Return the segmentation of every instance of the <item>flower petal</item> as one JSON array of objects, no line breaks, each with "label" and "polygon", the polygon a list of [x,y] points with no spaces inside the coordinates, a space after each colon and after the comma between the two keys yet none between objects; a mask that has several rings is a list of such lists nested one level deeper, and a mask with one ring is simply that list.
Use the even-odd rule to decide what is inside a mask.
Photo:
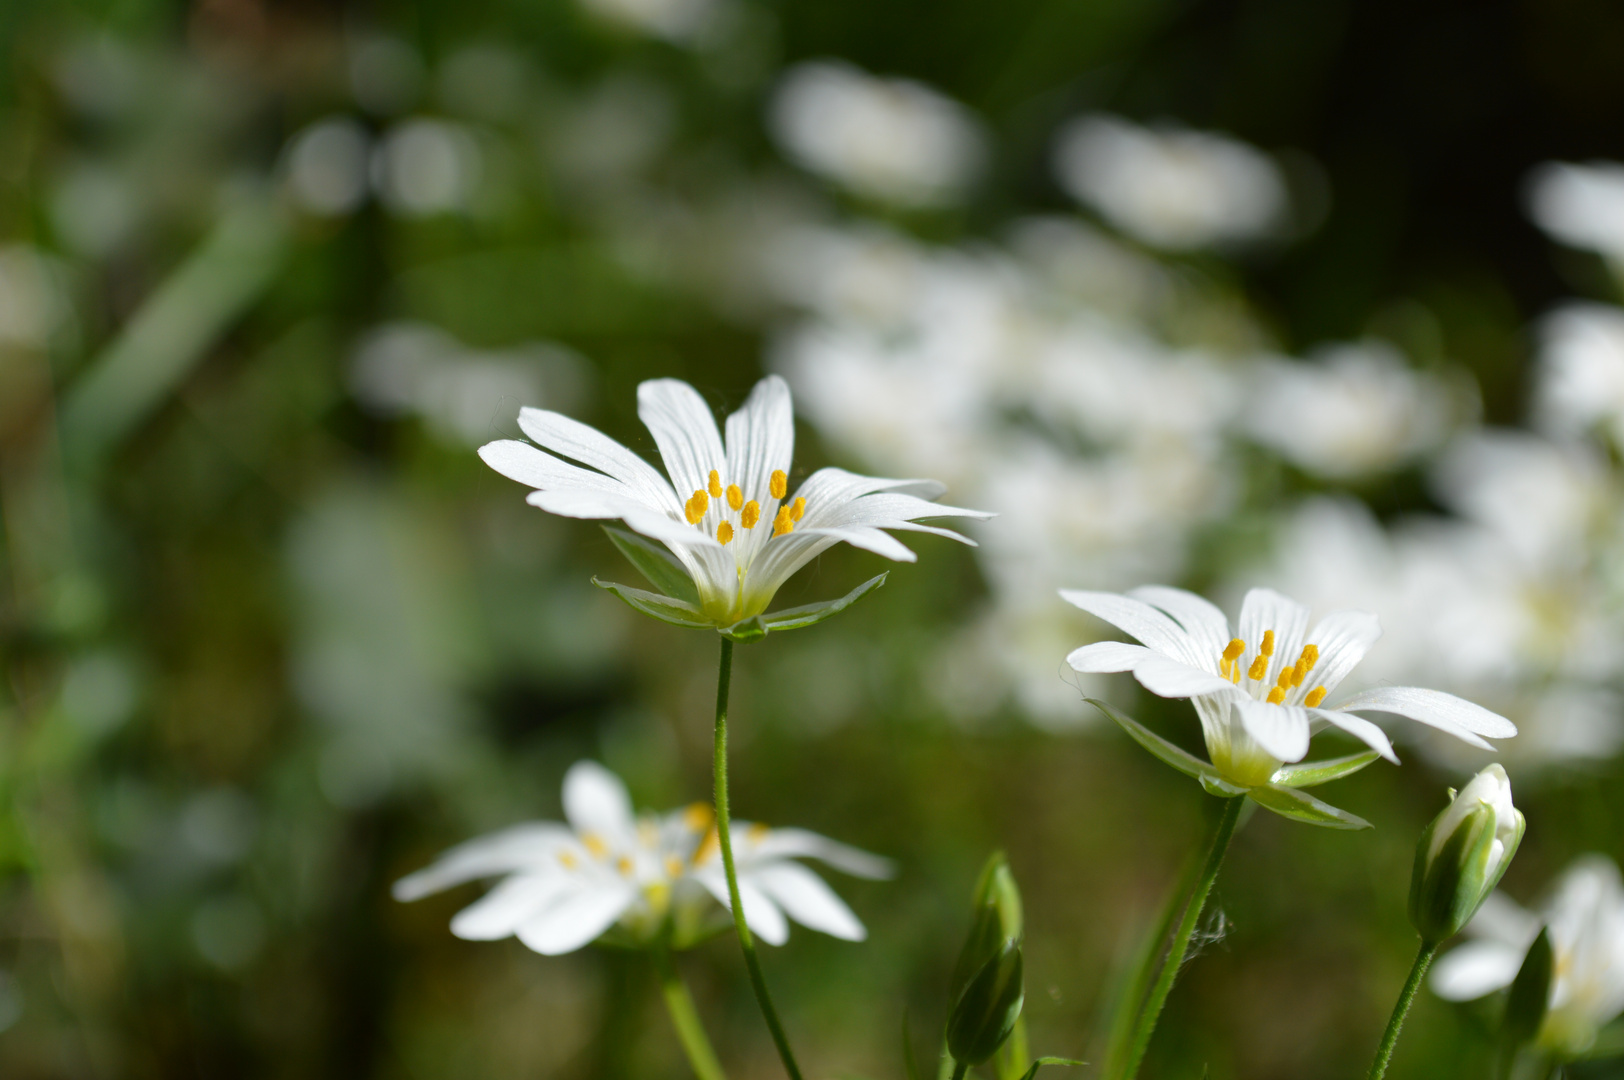
[{"label": "flower petal", "polygon": [[558,413],[534,408],[523,408],[519,417],[520,429],[539,446],[556,454],[582,463],[624,484],[632,495],[659,509],[681,512],[681,502],[667,481],[654,467],[627,448],[590,426]]},{"label": "flower petal", "polygon": [[1452,950],[1437,961],[1431,973],[1429,983],[1434,993],[1447,1000],[1457,1001],[1473,1000],[1510,985],[1517,975],[1524,958],[1524,949],[1500,942],[1482,940],[1465,943]]},{"label": "flower petal", "polygon": [[1307,635],[1307,641],[1319,647],[1319,658],[1305,682],[1305,687],[1322,686],[1332,692],[1363,658],[1382,633],[1377,617],[1369,613],[1351,610],[1331,612],[1319,621]]},{"label": "flower petal", "polygon": [[1080,673],[1116,673],[1130,671],[1137,665],[1159,655],[1144,646],[1112,641],[1103,641],[1080,647],[1067,656],[1066,663]]},{"label": "flower petal", "polygon": [[544,955],[559,955],[573,951],[593,941],[618,920],[637,896],[635,887],[625,879],[607,877],[601,880],[581,879],[576,889],[557,898],[553,904],[518,927],[517,936],[529,948]]},{"label": "flower petal", "polygon": [[[741,872],[738,882],[740,897],[744,910],[745,921],[753,933],[769,944],[781,945],[787,940],[789,929],[783,912],[750,880]],[[732,910],[727,884],[721,870],[718,868],[695,876],[725,909]]]},{"label": "flower petal", "polygon": [[726,468],[726,457],[711,408],[691,385],[676,379],[658,379],[640,383],[637,394],[639,417],[652,434],[679,499],[685,499],[693,492],[707,487],[709,471]]},{"label": "flower petal", "polygon": [[818,859],[853,876],[876,880],[889,879],[895,871],[891,861],[804,829],[796,828],[777,828],[771,830],[746,853],[740,853],[741,860],[773,860],[795,857],[809,857]]},{"label": "flower petal", "polygon": [[558,865],[550,869],[513,876],[496,885],[479,900],[460,911],[451,922],[451,933],[466,940],[499,940],[512,935],[523,924],[544,911],[562,896],[580,887],[579,879]]},{"label": "flower petal", "polygon": [[793,457],[794,429],[791,395],[787,383],[778,375],[770,375],[758,382],[741,408],[729,416],[726,422],[726,464],[722,484],[738,484],[747,499],[756,499],[765,508],[769,498],[770,478],[774,471],[790,472]]},{"label": "flower petal", "polygon": [[861,941],[866,938],[866,931],[861,922],[844,902],[821,878],[805,867],[788,860],[759,867],[751,872],[751,880],[792,919],[810,928],[844,940]]},{"label": "flower petal", "polygon": [[1145,602],[1115,593],[1079,590],[1061,590],[1060,595],[1066,601],[1128,633],[1156,652],[1217,674],[1218,654],[1204,658],[1198,642],[1170,616]]},{"label": "flower petal", "polygon": [[562,846],[573,841],[573,833],[560,823],[534,822],[518,825],[467,841],[448,850],[427,867],[396,881],[391,892],[398,901],[409,902],[471,880],[545,864],[555,856]]},{"label": "flower petal", "polygon": [[1240,695],[1235,686],[1222,676],[1153,653],[1151,657],[1133,667],[1133,675],[1146,689],[1159,696],[1169,698],[1186,698],[1211,694]]},{"label": "flower petal", "polygon": [[1310,708],[1308,714],[1353,735],[1396,765],[1399,761],[1389,739],[1383,730],[1372,722],[1348,712],[1332,709]]},{"label": "flower petal", "polygon": [[1256,656],[1266,631],[1275,631],[1275,648],[1262,681],[1266,685],[1274,683],[1282,666],[1295,664],[1303,644],[1309,613],[1306,607],[1271,589],[1255,588],[1248,591],[1244,599],[1239,620],[1238,636],[1244,640],[1249,651],[1242,656]]},{"label": "flower petal", "polygon": [[1351,711],[1375,710],[1395,713],[1442,730],[1472,745],[1485,749],[1494,749],[1481,736],[1504,738],[1515,736],[1518,730],[1509,720],[1487,709],[1445,692],[1415,687],[1378,687],[1363,692],[1335,706],[1336,710]]},{"label": "flower petal", "polygon": [[632,803],[624,785],[617,776],[595,761],[583,760],[572,765],[564,779],[562,800],[566,816],[576,832],[583,837],[590,833],[598,834],[607,841],[631,835],[635,824]]},{"label": "flower petal", "polygon": [[1306,755],[1309,744],[1310,732],[1306,710],[1299,706],[1275,705],[1243,697],[1235,703],[1245,730],[1271,756],[1283,762],[1297,762]]},{"label": "flower petal", "polygon": [[1229,642],[1230,636],[1227,618],[1218,607],[1199,595],[1186,590],[1157,585],[1149,585],[1133,589],[1126,595],[1161,609],[1173,617],[1192,638],[1197,649],[1215,656],[1221,655]]}]

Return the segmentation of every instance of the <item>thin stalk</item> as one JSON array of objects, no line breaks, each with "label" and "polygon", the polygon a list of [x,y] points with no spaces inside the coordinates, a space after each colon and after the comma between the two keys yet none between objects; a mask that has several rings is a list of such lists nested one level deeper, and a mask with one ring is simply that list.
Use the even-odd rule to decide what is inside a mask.
[{"label": "thin stalk", "polygon": [[1200,852],[1192,852],[1186,860],[1153,925],[1147,930],[1134,955],[1132,976],[1119,985],[1108,1031],[1102,1077],[1120,1080],[1132,1042],[1140,1010],[1164,952],[1174,921],[1188,904],[1189,897],[1203,864]]},{"label": "thin stalk", "polygon": [[953,1069],[951,1080],[963,1080],[967,1073],[969,1068],[968,1063],[960,1061],[955,1061],[954,1070]]},{"label": "thin stalk", "polygon": [[1439,947],[1438,943],[1430,943],[1423,941],[1411,968],[1409,976],[1398,998],[1383,1035],[1382,1040],[1368,1075],[1369,1080],[1379,1080],[1385,1073],[1407,1014],[1420,987],[1426,972]]},{"label": "thin stalk", "polygon": [[698,1080],[727,1080],[705,1032],[690,994],[676,969],[668,949],[662,942],[652,950],[655,967],[658,973],[667,1009],[687,1058]]},{"label": "thin stalk", "polygon": [[1166,958],[1141,1012],[1126,1067],[1122,1075],[1130,1080],[1134,1077],[1147,1050],[1161,1012],[1184,960],[1193,933],[1202,913],[1236,827],[1245,799],[1243,795],[1227,799],[1212,838],[1204,864],[1177,928]]},{"label": "thin stalk", "polygon": [[727,708],[731,677],[733,641],[722,636],[721,643],[715,725],[713,768],[714,772],[714,795],[718,840],[728,887],[732,916],[754,993],[785,1069],[791,1080],[802,1080],[801,1073],[768,991],[751,933],[745,919],[731,844],[727,770]]}]

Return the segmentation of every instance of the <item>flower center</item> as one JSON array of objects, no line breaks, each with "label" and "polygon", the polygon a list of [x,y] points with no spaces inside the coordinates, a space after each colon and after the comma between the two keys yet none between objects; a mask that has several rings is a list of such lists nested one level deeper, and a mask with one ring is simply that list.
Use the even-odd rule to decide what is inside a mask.
[{"label": "flower center", "polygon": [[[761,521],[761,503],[755,499],[746,500],[739,484],[723,484],[719,471],[712,469],[706,487],[695,490],[684,506],[684,516],[689,524],[701,526],[710,512],[712,499],[716,501],[722,520],[718,522],[715,533],[717,541],[725,547],[735,538],[738,529],[753,530]],[[804,497],[798,497],[789,503],[781,503],[772,522],[772,538],[791,533],[806,512],[807,502]],[[787,474],[782,470],[775,470],[769,479],[768,494],[771,499],[783,500],[787,494]]]},{"label": "flower center", "polygon": [[[1276,631],[1266,630],[1250,665],[1243,664],[1248,645],[1242,638],[1232,639],[1220,655],[1219,674],[1240,686],[1243,676],[1256,696],[1267,676],[1276,647]],[[1282,666],[1273,685],[1263,697],[1269,704],[1282,704],[1299,689],[1318,662],[1320,651],[1315,644],[1306,644],[1295,663]],[[1300,699],[1306,707],[1317,707],[1328,694],[1324,685],[1316,685]]]}]

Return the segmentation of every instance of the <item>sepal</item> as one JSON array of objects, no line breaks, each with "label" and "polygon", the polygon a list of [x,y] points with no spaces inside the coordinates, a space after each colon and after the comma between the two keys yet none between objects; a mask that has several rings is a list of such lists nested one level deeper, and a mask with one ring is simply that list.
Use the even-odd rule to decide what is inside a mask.
[{"label": "sepal", "polygon": [[1270,784],[1249,789],[1245,792],[1253,801],[1277,814],[1295,821],[1332,829],[1351,830],[1371,828],[1371,824],[1360,817],[1330,805],[1297,788]]},{"label": "sepal", "polygon": [[845,610],[868,593],[883,585],[888,575],[887,571],[863,583],[843,597],[754,616],[718,630],[723,635],[738,643],[747,643],[760,640],[771,632],[779,632],[811,626]]},{"label": "sepal", "polygon": [[1458,933],[1501,879],[1516,852],[1526,828],[1524,816],[1512,805],[1509,779],[1500,765],[1490,764],[1459,793],[1451,792],[1451,802],[1425,828],[1416,849],[1409,901],[1409,917],[1424,941],[1435,945]]},{"label": "sepal", "polygon": [[972,902],[972,922],[949,982],[949,1000],[957,1000],[986,963],[999,955],[1007,945],[1020,943],[1024,930],[1023,909],[1019,890],[1004,854],[1000,851],[993,854],[985,865],[977,883]]},{"label": "sepal", "polygon": [[688,604],[697,609],[699,604],[699,593],[689,573],[663,545],[630,530],[612,525],[603,525],[603,530],[618,549],[658,591],[668,597]]},{"label": "sepal", "polygon": [[705,629],[713,626],[696,606],[671,597],[595,578],[591,581],[599,587],[611,592],[636,610],[666,623],[680,627]]},{"label": "sepal", "polygon": [[1247,789],[1223,778],[1214,767],[1152,732],[1108,703],[1095,698],[1084,698],[1089,703],[1096,707],[1116,723],[1144,748],[1165,763],[1188,776],[1197,779],[1208,792],[1219,797],[1232,797],[1246,793]]},{"label": "sepal", "polygon": [[1000,952],[988,960],[970,981],[955,1004],[949,1018],[946,1035],[947,1047],[955,1060],[972,1066],[981,1064],[991,1058],[1009,1035],[1021,1011],[1024,1001],[1024,964],[1020,944],[1007,941]]},{"label": "sepal", "polygon": [[1293,788],[1304,788],[1316,786],[1349,776],[1360,771],[1381,758],[1381,754],[1373,749],[1356,754],[1315,762],[1302,762],[1283,765],[1271,779],[1271,785]]},{"label": "sepal", "polygon": [[1544,1023],[1548,1010],[1553,968],[1553,953],[1547,928],[1543,928],[1530,947],[1510,988],[1501,1029],[1503,1052],[1510,1056],[1537,1037]]}]

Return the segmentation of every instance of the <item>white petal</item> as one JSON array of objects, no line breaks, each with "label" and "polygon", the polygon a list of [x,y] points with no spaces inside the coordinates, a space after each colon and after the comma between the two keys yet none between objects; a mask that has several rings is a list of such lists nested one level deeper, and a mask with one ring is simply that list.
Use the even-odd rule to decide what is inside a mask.
[{"label": "white petal", "polygon": [[1247,698],[1236,702],[1244,728],[1261,747],[1274,758],[1284,762],[1297,762],[1306,755],[1309,743],[1310,733],[1306,710],[1299,706],[1273,705]]},{"label": "white petal", "polygon": [[514,440],[500,440],[481,446],[478,454],[490,467],[504,476],[540,490],[578,490],[644,502],[634,488],[605,474],[568,463],[530,444]]},{"label": "white petal", "polygon": [[680,512],[681,502],[658,470],[628,449],[590,426],[558,413],[534,408],[525,408],[520,411],[519,424],[525,434],[544,449],[591,467],[627,486],[632,494],[654,506]]},{"label": "white petal", "polygon": [[1379,687],[1362,692],[1334,707],[1340,710],[1374,710],[1394,713],[1440,729],[1470,744],[1486,749],[1494,748],[1480,737],[1505,738],[1515,736],[1518,730],[1510,721],[1487,709],[1445,692],[1415,687]]},{"label": "white petal", "polygon": [[[784,914],[766,895],[741,873],[737,880],[746,923],[754,934],[770,945],[781,945],[787,940],[789,929]],[[717,869],[696,875],[700,881],[725,908],[732,911],[726,880],[721,870]]]},{"label": "white petal", "polygon": [[751,879],[765,894],[778,903],[790,918],[810,928],[844,940],[859,941],[866,939],[866,931],[856,916],[825,882],[809,869],[793,862],[784,861],[759,867],[752,872]]},{"label": "white petal", "polygon": [[607,841],[631,834],[635,825],[632,803],[624,785],[612,772],[596,762],[585,760],[573,764],[564,778],[562,802],[566,816],[574,830],[582,836],[594,832]]},{"label": "white petal", "polygon": [[1227,618],[1218,607],[1199,595],[1182,589],[1156,585],[1150,585],[1133,589],[1126,595],[1150,604],[1166,612],[1179,622],[1202,652],[1218,656],[1228,646],[1230,636]]},{"label": "white petal", "polygon": [[639,417],[652,434],[679,499],[686,500],[694,491],[706,488],[710,471],[726,468],[726,457],[711,408],[691,385],[676,379],[659,379],[643,382],[638,388]]},{"label": "white petal", "polygon": [[[898,562],[917,562],[917,555],[895,538],[877,528],[862,526],[796,528],[794,534],[808,539],[823,538],[840,541]],[[804,565],[807,559],[800,559],[800,565]]]},{"label": "white petal", "polygon": [[429,866],[397,881],[392,890],[396,900],[408,902],[474,879],[545,865],[555,858],[562,845],[574,841],[573,833],[563,825],[550,822],[537,822],[518,825],[465,842],[447,851]]},{"label": "white petal", "polygon": [[1464,930],[1469,936],[1491,940],[1525,949],[1536,937],[1543,923],[1540,917],[1524,909],[1504,893],[1496,891],[1488,895]]},{"label": "white petal", "polygon": [[726,475],[722,477],[723,484],[738,484],[746,500],[755,499],[764,505],[768,499],[771,474],[777,469],[788,473],[792,464],[794,440],[793,411],[789,387],[781,377],[772,374],[758,382],[742,407],[727,418],[726,425]]},{"label": "white petal", "polygon": [[1066,663],[1079,673],[1113,673],[1129,671],[1139,664],[1158,655],[1146,647],[1121,642],[1105,641],[1080,647],[1067,656]]},{"label": "white petal", "polygon": [[1389,739],[1379,726],[1361,717],[1343,711],[1314,708],[1308,710],[1310,716],[1323,720],[1353,735],[1396,765],[1399,761]]},{"label": "white petal", "polygon": [[1238,636],[1245,641],[1248,649],[1241,660],[1256,656],[1266,631],[1272,630],[1275,634],[1274,650],[1261,683],[1273,685],[1282,666],[1295,664],[1303,644],[1309,613],[1306,607],[1271,589],[1254,587],[1245,596],[1239,621]]},{"label": "white petal", "polygon": [[558,955],[573,951],[593,941],[618,920],[637,895],[635,887],[624,879],[607,878],[600,880],[583,880],[575,891],[562,895],[549,907],[517,928],[517,936],[529,948],[544,955]]},{"label": "white petal", "polygon": [[1198,644],[1185,629],[1167,614],[1142,601],[1114,593],[1078,590],[1062,590],[1059,595],[1068,602],[1121,629],[1158,653],[1217,673],[1218,654],[1204,661]]},{"label": "white petal", "polygon": [[1362,659],[1382,633],[1377,616],[1361,611],[1346,610],[1329,613],[1307,635],[1307,641],[1319,647],[1319,660],[1305,679],[1305,686],[1324,686],[1328,692],[1333,690]]},{"label": "white petal", "polygon": [[459,912],[450,923],[453,934],[466,940],[500,940],[513,934],[522,924],[544,911],[562,895],[579,887],[579,880],[560,865],[542,872],[516,875],[498,884],[479,900]]},{"label": "white petal", "polygon": [[1186,698],[1212,694],[1236,695],[1240,693],[1233,684],[1223,677],[1173,659],[1154,654],[1133,668],[1134,676],[1146,689],[1159,696],[1169,698]]},{"label": "white petal", "polygon": [[1520,968],[1524,957],[1524,950],[1504,943],[1488,941],[1474,941],[1460,945],[1439,959],[1433,968],[1429,981],[1431,988],[1439,997],[1454,1001],[1473,1000],[1510,985]]},{"label": "white petal", "polygon": [[888,860],[804,829],[794,828],[771,829],[753,848],[749,857],[764,860],[798,857],[809,857],[818,859],[853,876],[877,880],[890,878],[894,872],[893,864]]}]

